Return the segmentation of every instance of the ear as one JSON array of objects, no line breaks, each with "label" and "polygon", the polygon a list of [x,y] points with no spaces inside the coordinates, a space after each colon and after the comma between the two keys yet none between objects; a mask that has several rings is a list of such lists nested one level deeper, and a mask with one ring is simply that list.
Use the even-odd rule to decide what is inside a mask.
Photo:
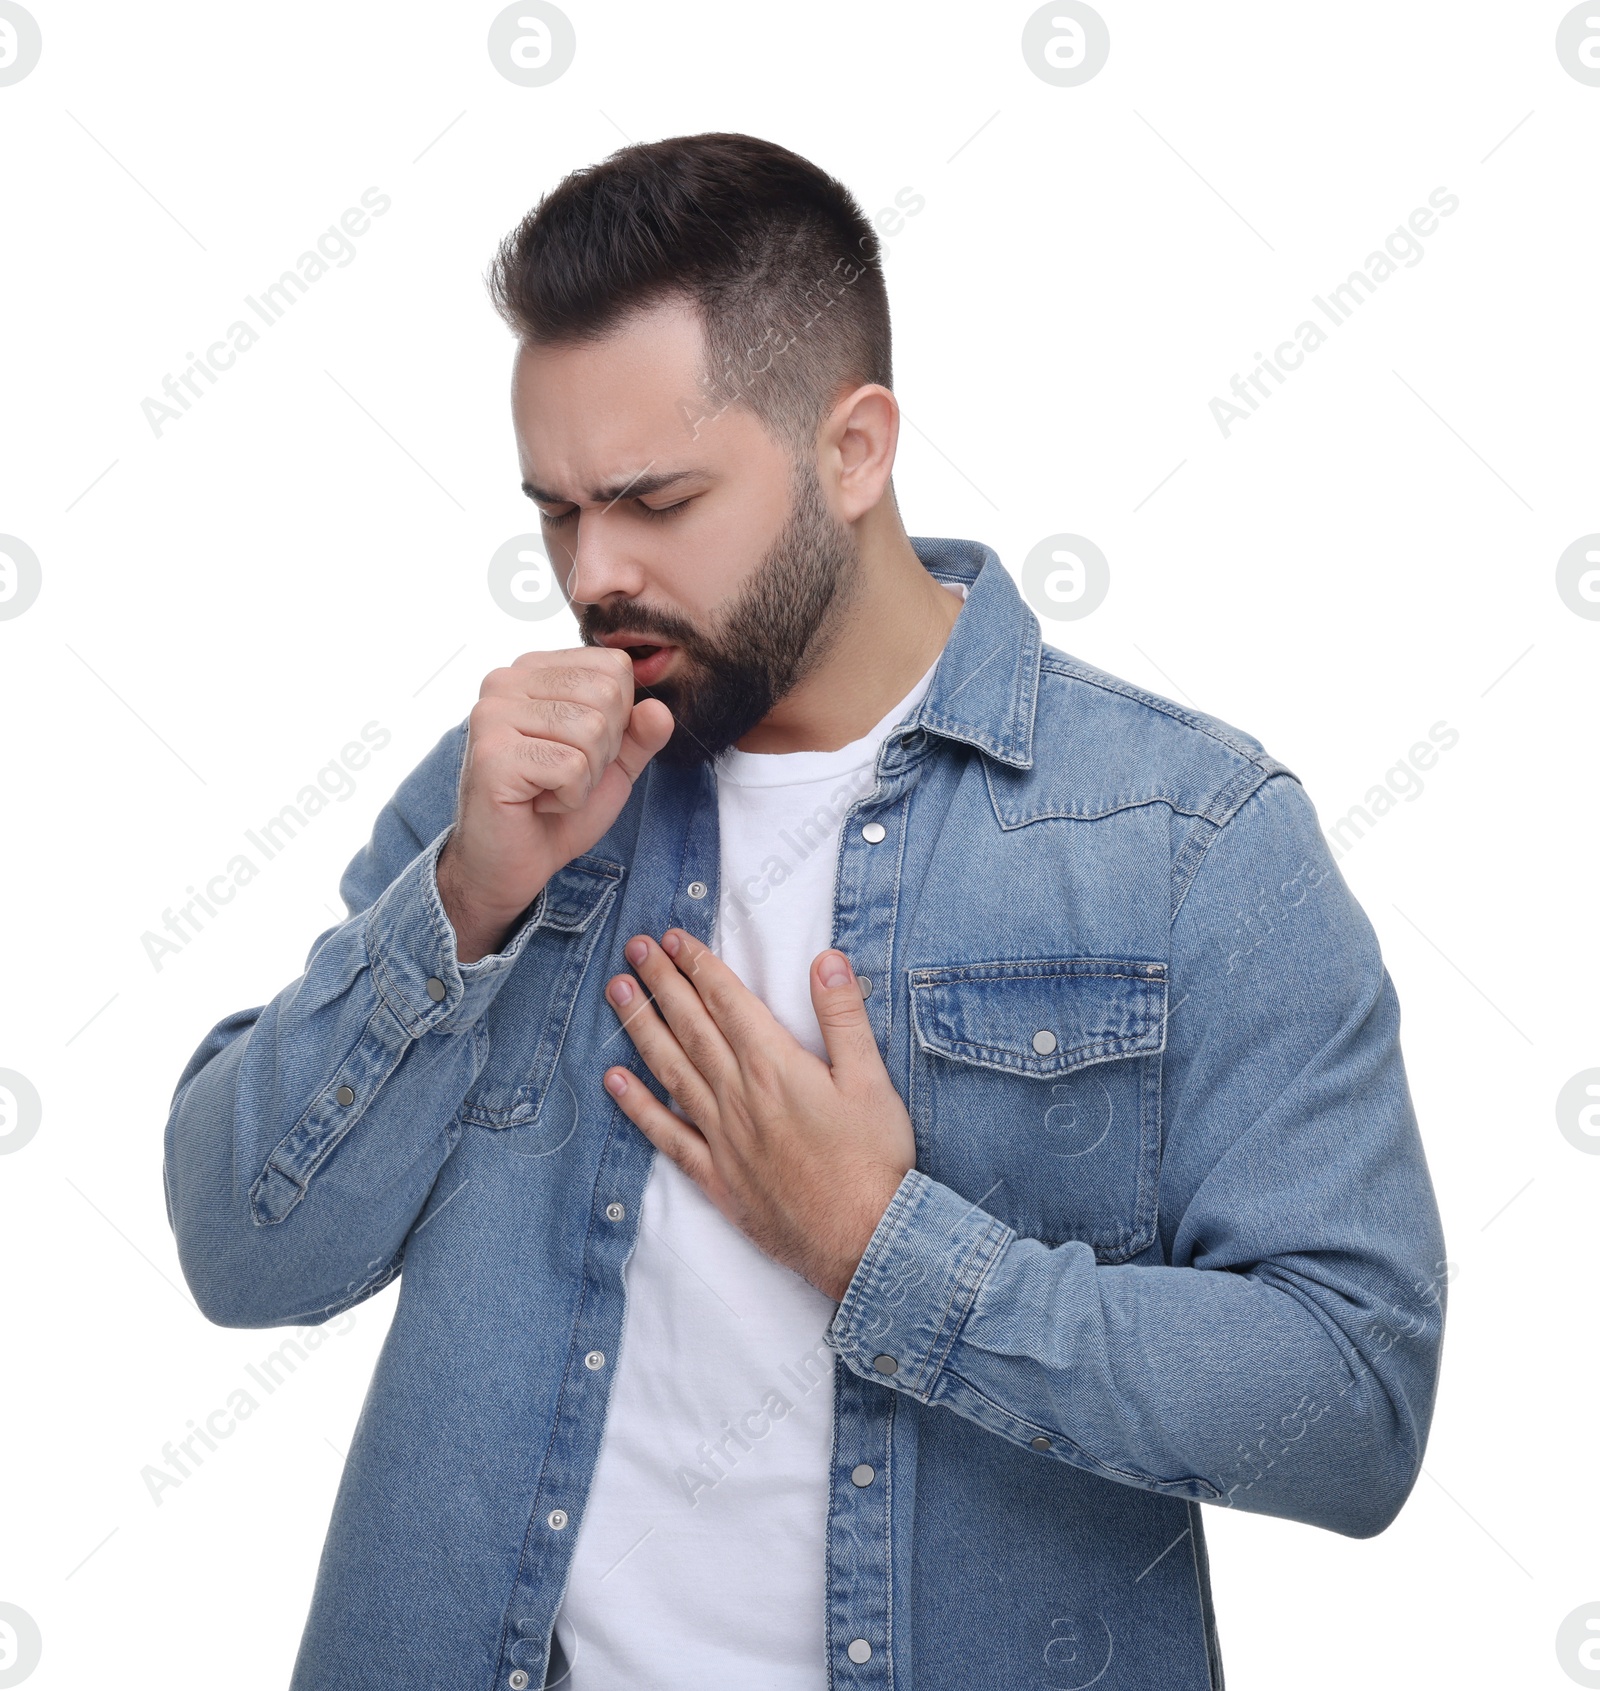
[{"label": "ear", "polygon": [[864,384],[842,395],[819,431],[818,448],[821,461],[819,472],[825,487],[830,488],[837,516],[846,523],[854,522],[881,502],[892,473],[899,431],[899,406],[890,389],[876,383]]}]

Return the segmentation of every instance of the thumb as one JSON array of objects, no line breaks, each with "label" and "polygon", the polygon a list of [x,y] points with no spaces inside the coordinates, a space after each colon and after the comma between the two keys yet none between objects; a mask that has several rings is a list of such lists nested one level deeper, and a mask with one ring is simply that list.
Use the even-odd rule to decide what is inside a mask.
[{"label": "thumb", "polygon": [[617,761],[622,764],[630,782],[636,779],[650,759],[666,745],[675,728],[675,719],[669,707],[660,699],[649,698],[635,704],[620,746]]},{"label": "thumb", "polygon": [[829,949],[814,959],[811,974],[811,993],[815,1013],[833,1069],[842,1076],[862,1071],[869,1066],[881,1068],[882,1062],[858,979],[842,952]]}]

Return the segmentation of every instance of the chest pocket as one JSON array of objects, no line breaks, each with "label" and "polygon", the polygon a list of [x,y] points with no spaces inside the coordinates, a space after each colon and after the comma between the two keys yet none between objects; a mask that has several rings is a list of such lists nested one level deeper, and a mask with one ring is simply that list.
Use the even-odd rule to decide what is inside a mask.
[{"label": "chest pocket", "polygon": [[1073,1239],[1089,1244],[1100,1262],[1125,1262],[1155,1240],[1160,1136],[1160,1054],[1165,1046],[1167,965],[1151,961],[1068,958],[973,963],[909,969],[912,1035],[910,1108],[917,1142],[919,1167],[1026,1236],[1054,1244]]},{"label": "chest pocket", "polygon": [[606,924],[602,916],[624,875],[623,865],[582,853],[548,880],[523,950],[483,1019],[489,1052],[478,1079],[463,1104],[463,1121],[495,1129],[525,1127],[538,1119],[591,957]]}]

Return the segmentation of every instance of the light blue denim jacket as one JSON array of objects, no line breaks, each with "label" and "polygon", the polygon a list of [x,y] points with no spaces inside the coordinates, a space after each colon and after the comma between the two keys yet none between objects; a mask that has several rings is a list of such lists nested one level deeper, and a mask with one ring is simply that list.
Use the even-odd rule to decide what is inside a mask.
[{"label": "light blue denim jacket", "polygon": [[[922,702],[881,746],[874,785],[846,814],[838,845],[833,941],[874,985],[866,1001],[883,1059],[914,1120],[917,1157],[876,1228],[827,1334],[838,1355],[826,1538],[826,1656],[818,1686],[1218,1691],[1223,1683],[1200,1503],[1269,1514],[1364,1538],[1390,1525],[1417,1479],[1434,1403],[1448,1275],[1442,1229],[1402,1065],[1397,997],[1369,923],[1334,864],[1300,780],[1250,736],[1042,645],[1040,626],[994,551],[967,540],[912,541],[934,577],[971,586]],[[207,1318],[235,1328],[324,1323],[400,1276],[399,1296],[342,1476],[291,1691],[491,1690],[544,1684],[553,1628],[600,1444],[613,1366],[624,1336],[625,1276],[654,1149],[598,1084],[605,1066],[622,1061],[667,1101],[601,994],[631,935],[679,926],[710,942],[720,869],[714,774],[651,764],[605,838],[550,879],[500,952],[463,967],[437,891],[435,862],[453,823],[464,720],[405,778],[340,882],[349,917],[316,938],[301,977],[210,1031],[179,1078],[166,1131],[164,1186],[184,1275]]]}]

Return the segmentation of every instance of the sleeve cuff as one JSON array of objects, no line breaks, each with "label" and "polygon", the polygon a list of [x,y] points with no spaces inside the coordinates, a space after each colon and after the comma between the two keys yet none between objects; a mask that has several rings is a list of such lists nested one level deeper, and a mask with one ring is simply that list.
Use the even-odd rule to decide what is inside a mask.
[{"label": "sleeve cuff", "polygon": [[854,1373],[898,1388],[925,1402],[933,1402],[938,1378],[986,1273],[1015,1236],[1012,1228],[914,1167],[905,1174],[873,1232],[825,1338]]},{"label": "sleeve cuff", "polygon": [[444,909],[437,885],[437,860],[452,830],[447,826],[386,888],[368,911],[366,944],[379,994],[411,1038],[429,1031],[456,1032],[472,1026],[487,1010],[531,933],[540,925],[547,897],[544,888],[527,908],[503,949],[465,965],[459,963],[455,932]]}]

